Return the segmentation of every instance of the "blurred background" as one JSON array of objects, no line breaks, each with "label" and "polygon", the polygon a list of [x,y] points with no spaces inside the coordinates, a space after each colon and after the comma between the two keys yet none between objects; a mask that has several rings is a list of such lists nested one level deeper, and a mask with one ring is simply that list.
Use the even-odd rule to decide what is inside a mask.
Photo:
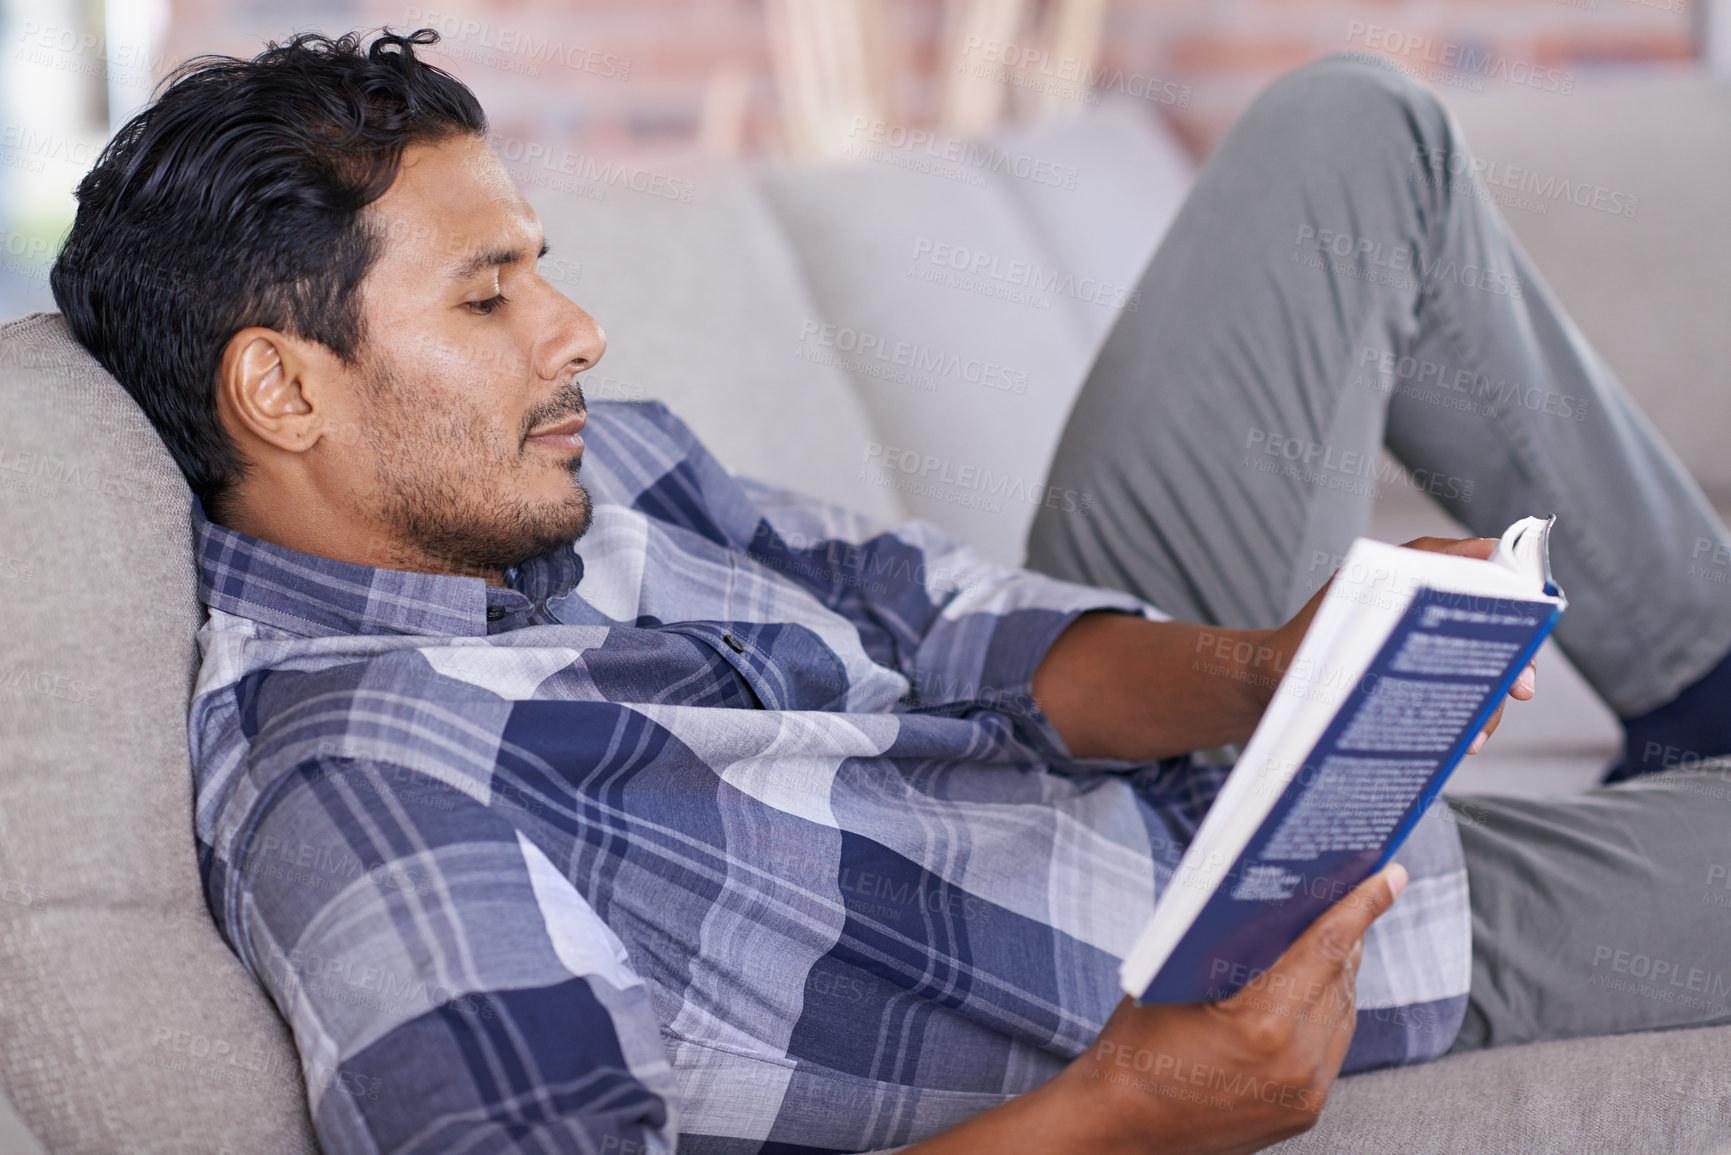
[{"label": "blurred background", "polygon": [[74,210],[70,191],[106,138],[178,61],[199,53],[254,54],[265,41],[297,31],[433,25],[445,34],[440,59],[476,90],[501,136],[597,159],[688,152],[823,158],[841,156],[855,115],[976,135],[1006,122],[1070,116],[1106,95],[1132,99],[1199,160],[1256,90],[1277,74],[1322,53],[1355,48],[1403,59],[1442,88],[1528,90],[1535,99],[1620,76],[1712,72],[1731,68],[1731,2],[1724,0],[736,0],[431,0],[421,5],[342,0],[288,4],[255,0],[5,0],[0,15],[0,307],[6,316],[49,306],[43,274]]}]

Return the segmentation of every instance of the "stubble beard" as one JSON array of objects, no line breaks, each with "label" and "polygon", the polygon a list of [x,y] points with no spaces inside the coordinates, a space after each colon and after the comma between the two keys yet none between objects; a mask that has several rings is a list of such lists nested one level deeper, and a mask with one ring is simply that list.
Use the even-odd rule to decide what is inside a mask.
[{"label": "stubble beard", "polygon": [[[580,386],[573,378],[550,400],[530,413],[512,438],[517,455],[502,461],[493,449],[498,443],[497,423],[487,412],[450,410],[431,420],[416,408],[424,393],[385,366],[375,365],[368,371],[367,434],[384,503],[380,517],[401,553],[433,572],[480,575],[502,572],[579,539],[591,524],[592,500],[578,479],[582,455],[574,455],[564,467],[570,487],[561,501],[536,503],[514,496],[514,480],[532,468],[546,468],[522,442],[530,429],[586,409]],[[418,443],[409,441],[407,431],[421,429]]]}]

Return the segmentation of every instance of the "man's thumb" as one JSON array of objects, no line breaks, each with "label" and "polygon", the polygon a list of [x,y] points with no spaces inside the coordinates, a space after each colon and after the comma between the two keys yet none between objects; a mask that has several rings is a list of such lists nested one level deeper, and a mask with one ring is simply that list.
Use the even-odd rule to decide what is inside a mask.
[{"label": "man's thumb", "polygon": [[1365,880],[1332,907],[1316,919],[1291,949],[1302,968],[1318,980],[1332,973],[1352,956],[1354,946],[1364,935],[1372,923],[1391,906],[1406,885],[1408,878],[1406,870],[1400,864],[1391,864]]},{"label": "man's thumb", "polygon": [[1389,909],[1405,888],[1409,879],[1407,870],[1400,863],[1392,863],[1362,882],[1333,908],[1322,916],[1318,921],[1338,919],[1330,928],[1335,933],[1357,938],[1362,936],[1373,922]]}]

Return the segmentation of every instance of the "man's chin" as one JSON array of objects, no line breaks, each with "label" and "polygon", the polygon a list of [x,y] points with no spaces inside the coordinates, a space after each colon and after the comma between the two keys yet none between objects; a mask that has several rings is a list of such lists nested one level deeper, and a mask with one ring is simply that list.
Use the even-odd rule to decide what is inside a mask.
[{"label": "man's chin", "polygon": [[521,556],[499,568],[509,568],[573,543],[587,532],[592,522],[592,504],[587,491],[573,478],[572,487],[575,492],[543,515],[535,517],[532,525],[510,552]]},{"label": "man's chin", "polygon": [[403,539],[414,542],[421,556],[446,564],[446,572],[467,573],[502,572],[571,544],[589,530],[593,510],[587,491],[572,478],[572,491],[559,500],[534,504],[525,501],[472,509],[467,517],[452,517],[448,508],[438,520],[425,517],[406,519],[400,530]]},{"label": "man's chin", "polygon": [[560,541],[567,543],[574,542],[586,534],[592,523],[593,509],[589,494],[580,484],[573,481],[576,494],[570,523],[561,534]]}]

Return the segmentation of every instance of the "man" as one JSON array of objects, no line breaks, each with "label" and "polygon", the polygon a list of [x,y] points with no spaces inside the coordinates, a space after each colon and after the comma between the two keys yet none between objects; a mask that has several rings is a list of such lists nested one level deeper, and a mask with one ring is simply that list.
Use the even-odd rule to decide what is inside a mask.
[{"label": "man", "polygon": [[[1677,576],[1693,543],[1727,533],[1537,282],[1486,203],[1441,179],[1409,180],[1414,149],[1452,161],[1462,147],[1437,102],[1385,66],[1331,59],[1274,85],[1219,148],[1085,388],[1053,473],[1095,495],[1100,517],[1037,522],[1031,552],[1040,565],[1114,590],[993,566],[919,523],[893,530],[725,471],[661,405],[584,403],[577,379],[605,349],[601,328],[536,273],[540,227],[484,141],[483,113],[465,87],[415,58],[416,36],[297,38],[254,59],[194,61],[115,139],[88,177],[52,286],[71,325],[149,414],[197,494],[204,656],[191,718],[201,865],[217,924],[293,1027],[320,1141],[331,1151],[861,1151],[915,1142],[917,1151],[1248,1151],[1311,1125],[1338,1070],[1431,1059],[1449,1049],[1731,1018],[1718,1002],[1662,1003],[1588,983],[1589,956],[1630,942],[1689,963],[1725,942],[1686,890],[1726,836],[1709,771],[1674,771],[1563,803],[1474,802],[1468,816],[1427,815],[1393,865],[1321,917],[1269,973],[1221,1004],[1137,1008],[1118,999],[1115,969],[1226,772],[1187,755],[1245,739],[1300,638],[1357,513],[1281,476],[1259,489],[1223,466],[1247,422],[1369,451],[1385,435],[1410,466],[1478,480],[1456,512],[1481,533],[1529,511],[1560,511],[1557,567],[1575,605],[1561,637],[1602,692],[1652,734],[1710,755],[1731,641],[1731,606]],[[1470,419],[1351,378],[1363,346],[1567,384],[1589,416],[1575,427],[1514,406]],[[1288,257],[1294,241],[1345,225],[1414,251],[1424,276],[1395,284]],[[1221,677],[1195,660],[1222,639],[1254,657]],[[1484,556],[1480,539],[1413,545]]]}]

